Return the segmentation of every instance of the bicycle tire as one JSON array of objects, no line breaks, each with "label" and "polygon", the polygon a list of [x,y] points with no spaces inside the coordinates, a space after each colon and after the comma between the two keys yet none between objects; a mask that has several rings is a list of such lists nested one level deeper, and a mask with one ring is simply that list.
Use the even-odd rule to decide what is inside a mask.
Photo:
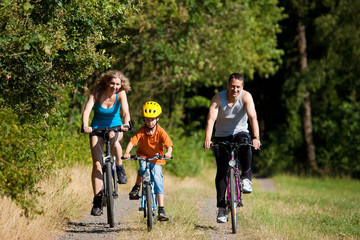
[{"label": "bicycle tire", "polygon": [[147,227],[148,231],[151,231],[153,226],[153,201],[152,196],[151,187],[150,183],[147,183],[146,188],[146,204],[147,223]]},{"label": "bicycle tire", "polygon": [[237,231],[237,215],[236,217],[237,211],[237,203],[236,184],[236,180],[235,173],[233,168],[230,168],[230,203],[231,215],[232,229],[232,233],[236,233]]},{"label": "bicycle tire", "polygon": [[106,176],[106,181],[107,199],[107,215],[108,223],[110,226],[110,228],[113,228],[115,226],[114,213],[114,205],[113,188],[113,184],[112,171],[111,162],[107,162],[106,165],[106,172],[104,173]]},{"label": "bicycle tire", "polygon": [[144,183],[141,184],[143,184],[142,189],[142,197],[145,197],[145,198],[143,209],[143,213],[145,219],[147,215],[147,208],[146,204],[147,206],[146,201],[147,203],[146,199],[146,189]]}]

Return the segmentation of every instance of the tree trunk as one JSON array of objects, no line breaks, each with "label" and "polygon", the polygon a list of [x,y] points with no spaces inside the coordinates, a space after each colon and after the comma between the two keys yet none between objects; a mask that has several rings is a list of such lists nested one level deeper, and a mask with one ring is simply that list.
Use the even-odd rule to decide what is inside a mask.
[{"label": "tree trunk", "polygon": [[[316,158],[315,147],[313,142],[312,127],[311,104],[310,95],[310,91],[306,90],[303,103],[303,110],[304,110],[302,118],[303,125],[304,137],[307,153],[307,159],[309,164],[313,170],[317,171],[318,169]],[[302,7],[302,0],[299,0],[299,7],[298,12],[299,20],[297,29],[298,33],[298,45],[300,57],[300,72],[302,73],[306,70],[307,66],[307,58],[306,49],[307,45],[306,40],[306,32],[305,27],[301,20],[303,18]]]}]

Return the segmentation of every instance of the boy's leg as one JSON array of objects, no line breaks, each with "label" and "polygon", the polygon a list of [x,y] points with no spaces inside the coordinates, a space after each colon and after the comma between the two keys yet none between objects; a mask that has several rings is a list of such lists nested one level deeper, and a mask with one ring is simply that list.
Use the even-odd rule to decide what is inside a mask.
[{"label": "boy's leg", "polygon": [[140,191],[142,178],[138,175],[137,176],[136,182],[134,186],[129,194],[129,199],[132,200],[138,200],[140,197],[139,193]]},{"label": "boy's leg", "polygon": [[158,220],[161,221],[169,221],[169,219],[166,215],[164,208],[164,193],[163,182],[162,165],[158,165],[151,163],[150,162],[150,167],[152,178],[154,182],[154,192],[156,195],[158,207]]},{"label": "boy's leg", "polygon": [[138,170],[136,182],[134,186],[129,194],[129,199],[132,200],[138,200],[140,197],[139,193],[140,191],[140,186],[142,181],[142,177],[144,172],[146,168],[146,163],[144,161],[140,161],[139,159],[139,164],[140,166]]}]

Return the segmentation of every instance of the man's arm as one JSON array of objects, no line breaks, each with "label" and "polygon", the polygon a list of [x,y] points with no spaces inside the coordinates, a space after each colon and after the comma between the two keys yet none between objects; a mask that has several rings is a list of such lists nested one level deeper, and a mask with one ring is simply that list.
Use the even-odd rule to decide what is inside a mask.
[{"label": "man's arm", "polygon": [[257,114],[255,109],[255,105],[251,94],[249,92],[245,92],[244,96],[243,97],[243,102],[245,106],[246,111],[249,118],[250,125],[251,125],[254,138],[252,142],[255,149],[259,149],[260,147],[260,135],[258,122],[257,118]]},{"label": "man's arm", "polygon": [[218,114],[219,108],[221,105],[221,96],[222,95],[218,94],[214,96],[210,104],[209,111],[207,119],[207,122],[205,130],[205,134],[204,149],[207,150],[210,148],[211,142],[211,138],[215,121],[216,121]]}]

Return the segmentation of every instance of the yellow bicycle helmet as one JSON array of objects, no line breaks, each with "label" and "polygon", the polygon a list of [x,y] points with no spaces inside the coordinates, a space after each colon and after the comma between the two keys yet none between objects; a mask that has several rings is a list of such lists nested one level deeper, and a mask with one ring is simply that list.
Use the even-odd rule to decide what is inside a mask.
[{"label": "yellow bicycle helmet", "polygon": [[143,106],[143,117],[150,118],[155,118],[160,116],[162,112],[162,110],[161,106],[157,103],[153,101],[147,101]]}]

